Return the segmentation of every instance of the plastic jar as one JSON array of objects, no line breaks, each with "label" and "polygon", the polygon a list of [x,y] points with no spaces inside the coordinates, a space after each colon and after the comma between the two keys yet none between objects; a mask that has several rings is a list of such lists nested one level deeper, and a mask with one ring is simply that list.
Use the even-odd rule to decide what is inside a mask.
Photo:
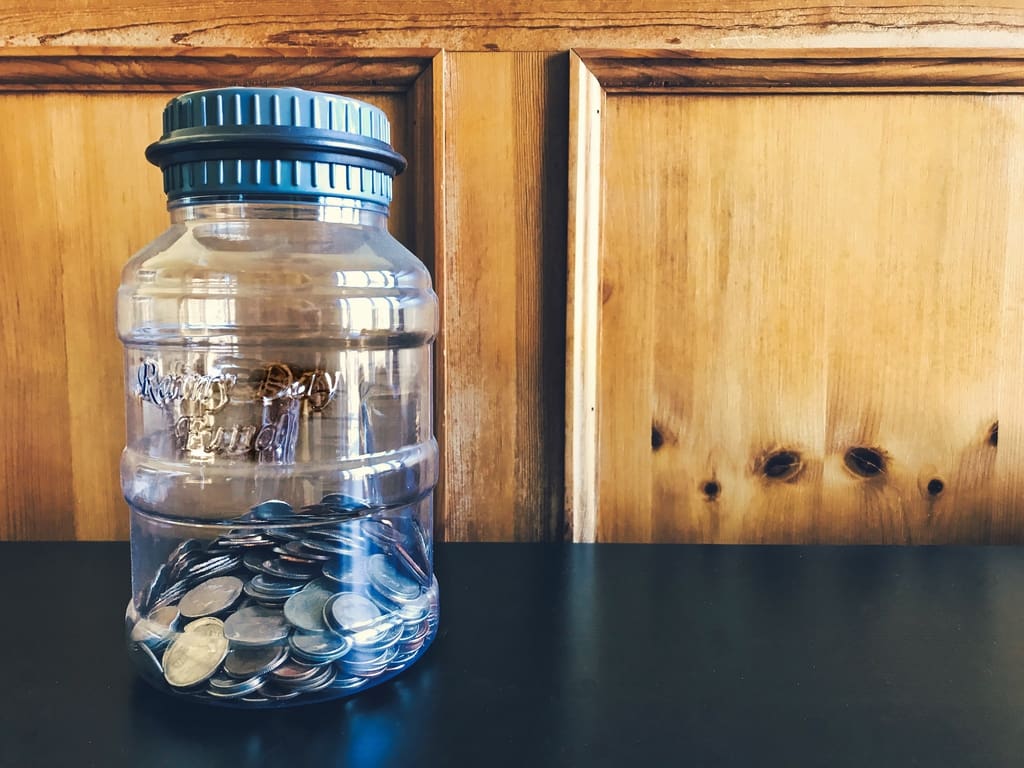
[{"label": "plastic jar", "polygon": [[130,509],[133,594],[125,619],[129,651],[144,677],[161,690],[197,700],[249,707],[270,707],[336,698],[376,685],[411,665],[432,642],[438,622],[438,589],[432,566],[432,507],[439,457],[432,426],[432,347],[437,328],[437,302],[426,267],[386,230],[393,178],[406,161],[391,148],[389,121],[380,109],[354,99],[293,89],[229,88],[188,93],[169,102],[163,114],[163,135],[146,153],[162,169],[172,226],[126,264],[117,301],[117,329],[125,348],[127,442],[121,464],[122,489]]}]

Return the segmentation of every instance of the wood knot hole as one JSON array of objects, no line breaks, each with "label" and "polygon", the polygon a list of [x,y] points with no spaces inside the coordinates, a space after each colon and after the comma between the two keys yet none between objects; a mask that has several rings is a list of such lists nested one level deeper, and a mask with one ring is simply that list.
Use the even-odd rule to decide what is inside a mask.
[{"label": "wood knot hole", "polygon": [[997,421],[992,424],[989,430],[988,437],[988,442],[990,446],[997,447],[998,445],[998,429],[999,425]]},{"label": "wood knot hole", "polygon": [[799,454],[793,451],[783,450],[768,455],[762,464],[761,471],[765,477],[772,480],[785,481],[793,480],[803,470],[803,463]]},{"label": "wood knot hole", "polygon": [[704,483],[702,487],[702,490],[706,498],[713,501],[717,498],[721,491],[720,484],[716,481],[712,480]]},{"label": "wood knot hole", "polygon": [[940,495],[944,489],[944,484],[942,480],[938,478],[932,478],[927,485],[927,491],[929,495],[934,497]]},{"label": "wood knot hole", "polygon": [[657,425],[652,425],[651,434],[651,442],[652,450],[657,451],[664,445],[664,437]]},{"label": "wood knot hole", "polygon": [[850,471],[859,476],[868,478],[880,476],[886,472],[886,459],[880,451],[874,448],[861,446],[849,449],[844,458],[845,464]]}]

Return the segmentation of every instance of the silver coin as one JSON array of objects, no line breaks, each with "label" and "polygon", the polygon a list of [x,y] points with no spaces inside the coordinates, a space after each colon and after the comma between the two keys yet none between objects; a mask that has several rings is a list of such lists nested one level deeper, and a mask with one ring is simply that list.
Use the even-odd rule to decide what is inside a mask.
[{"label": "silver coin", "polygon": [[390,549],[394,544],[404,541],[404,536],[389,520],[375,519],[362,520],[361,530],[364,535],[377,546],[386,551]]},{"label": "silver coin", "polygon": [[152,611],[147,618],[155,622],[172,630],[176,629],[179,619],[180,614],[178,608],[174,606],[162,606]]},{"label": "silver coin", "polygon": [[336,511],[347,511],[360,512],[372,509],[369,505],[359,499],[339,493],[329,493],[322,497],[320,504],[328,507]]},{"label": "silver coin", "polygon": [[181,616],[185,618],[195,618],[214,615],[225,611],[235,604],[242,594],[243,582],[239,578],[231,576],[222,576],[209,579],[196,586],[183,596],[178,606]]},{"label": "silver coin", "polygon": [[163,675],[168,684],[176,688],[191,688],[205,682],[217,671],[228,652],[228,639],[222,634],[203,631],[186,631],[176,636],[163,656]]},{"label": "silver coin", "polygon": [[330,687],[336,690],[353,690],[367,685],[367,680],[361,677],[345,675],[339,668],[338,674]]},{"label": "silver coin", "polygon": [[352,633],[372,627],[382,616],[380,609],[369,599],[361,595],[344,591],[335,595],[328,600],[324,607],[324,620],[332,630],[342,633]]},{"label": "silver coin", "polygon": [[268,500],[254,506],[249,510],[252,517],[259,520],[276,521],[282,518],[290,517],[294,514],[292,506],[285,501],[277,500]]},{"label": "silver coin", "polygon": [[[281,545],[280,550],[287,554],[297,557],[312,561],[321,562],[325,562],[332,559],[330,554],[314,549],[307,548],[301,540],[297,541],[291,541]],[[275,547],[275,552],[280,551]]]},{"label": "silver coin", "polygon": [[260,694],[268,700],[273,701],[279,701],[291,699],[300,695],[301,691],[282,688],[275,684],[267,683],[260,690]]},{"label": "silver coin", "polygon": [[167,563],[173,563],[182,558],[192,553],[197,552],[202,550],[204,544],[198,539],[192,538],[182,541],[173,548],[167,559]]},{"label": "silver coin", "polygon": [[186,571],[207,559],[207,555],[200,547],[197,540],[192,539],[188,542],[195,542],[191,548],[184,549],[174,556],[173,560],[168,559],[171,569],[171,576],[172,580],[179,580]]},{"label": "silver coin", "polygon": [[288,598],[284,605],[284,616],[290,624],[308,632],[322,632],[328,629],[324,619],[324,607],[334,593],[334,589],[329,586],[329,582],[323,579],[318,579],[308,584],[298,593]]},{"label": "silver coin", "polygon": [[332,539],[322,539],[308,538],[301,541],[302,547],[330,557],[354,557],[359,554],[360,548],[357,543],[346,541],[339,541]]},{"label": "silver coin", "polygon": [[255,573],[262,572],[260,567],[266,558],[266,553],[262,550],[250,550],[245,553],[243,557],[243,566],[247,569]]},{"label": "silver coin", "polygon": [[291,562],[318,567],[315,564],[322,561],[321,558],[326,558],[330,557],[323,553],[316,553],[316,557],[312,557],[308,555],[303,551],[299,542],[288,542],[287,544],[275,546],[271,551],[282,559]]},{"label": "silver coin", "polygon": [[228,676],[238,679],[246,679],[267,674],[282,665],[288,658],[288,649],[282,645],[245,648],[244,647],[232,648],[225,659],[223,669]]},{"label": "silver coin", "polygon": [[161,663],[151,649],[144,643],[132,642],[129,647],[131,654],[137,658],[141,667],[142,673],[148,677],[158,679],[163,678],[163,668]]},{"label": "silver coin", "polygon": [[347,654],[351,649],[353,644],[350,638],[340,636],[330,632],[293,632],[289,638],[289,644],[295,654],[314,664],[324,663],[338,660]]},{"label": "silver coin", "polygon": [[419,654],[419,648],[408,651],[399,650],[389,664],[389,669],[400,669],[410,664]]},{"label": "silver coin", "polygon": [[408,624],[418,624],[429,615],[430,607],[430,601],[427,594],[424,594],[398,606],[398,615]]},{"label": "silver coin", "polygon": [[403,643],[409,643],[418,641],[427,636],[430,631],[430,622],[426,619],[417,624],[413,624],[407,623],[400,640]]},{"label": "silver coin", "polygon": [[289,660],[271,672],[271,678],[275,683],[285,685],[292,685],[311,678],[315,676],[322,671],[322,665],[311,665],[291,660]]},{"label": "silver coin", "polygon": [[275,685],[283,689],[307,692],[322,689],[334,681],[337,671],[333,664],[327,664],[313,666],[313,674],[305,676],[300,679],[273,679]]},{"label": "silver coin", "polygon": [[420,586],[429,587],[431,580],[431,576],[408,550],[402,544],[395,544],[392,549],[396,556],[398,565],[418,582]]},{"label": "silver coin", "polygon": [[364,677],[368,678],[378,676],[384,673],[397,654],[397,649],[393,646],[384,651],[378,656],[371,659],[361,660],[355,658],[350,654],[337,662],[339,668],[347,675]]},{"label": "silver coin", "polygon": [[356,651],[374,651],[379,652],[398,643],[404,630],[404,624],[395,617],[384,617],[372,627],[360,630],[351,635],[352,640]]},{"label": "silver coin", "polygon": [[278,543],[283,543],[301,540],[304,536],[304,532],[290,530],[286,528],[281,528],[268,532],[268,536]]},{"label": "silver coin", "polygon": [[153,577],[141,598],[141,611],[148,612],[156,604],[160,597],[168,588],[172,584],[171,575],[171,568],[165,564],[161,564],[156,570]]},{"label": "silver coin", "polygon": [[417,598],[421,593],[420,585],[415,581],[403,573],[398,571],[388,557],[382,554],[376,554],[370,557],[367,566],[367,573],[371,583],[386,597],[397,602],[404,602]]},{"label": "silver coin", "polygon": [[258,570],[265,574],[281,578],[303,581],[308,581],[319,574],[320,569],[313,565],[293,563],[276,557],[266,559],[259,565]]},{"label": "silver coin", "polygon": [[350,585],[367,584],[367,579],[362,561],[353,556],[336,556],[335,558],[322,564],[322,574],[336,583],[344,585]]},{"label": "silver coin", "polygon": [[308,530],[303,542],[329,542],[354,548],[362,548],[367,541],[360,528],[351,524],[343,524],[333,527],[321,527]]},{"label": "silver coin", "polygon": [[263,685],[266,679],[260,675],[241,680],[236,679],[223,675],[216,675],[207,682],[206,693],[216,698],[239,698],[257,692]]},{"label": "silver coin", "polygon": [[238,568],[242,563],[242,558],[236,554],[226,554],[217,556],[189,568],[184,572],[183,579],[189,580],[194,583],[230,573]]},{"label": "silver coin", "polygon": [[261,606],[255,605],[239,609],[225,620],[224,634],[233,643],[245,646],[263,646],[279,643],[287,638],[290,629],[281,611]]},{"label": "silver coin", "polygon": [[337,671],[333,665],[327,665],[320,674],[306,681],[297,684],[291,688],[302,693],[311,693],[328,688],[333,682],[337,675]]},{"label": "silver coin", "polygon": [[268,596],[282,596],[287,597],[296,594],[306,587],[301,581],[280,578],[261,573],[258,573],[252,577],[249,582],[253,590],[260,594]]}]

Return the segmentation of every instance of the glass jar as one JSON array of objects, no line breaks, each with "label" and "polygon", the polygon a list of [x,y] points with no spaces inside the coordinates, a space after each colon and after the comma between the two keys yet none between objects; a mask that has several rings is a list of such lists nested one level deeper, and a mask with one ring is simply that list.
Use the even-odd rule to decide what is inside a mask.
[{"label": "glass jar", "polygon": [[380,683],[414,663],[432,642],[439,618],[438,589],[432,566],[432,502],[438,475],[438,452],[432,429],[432,347],[438,324],[437,302],[426,267],[387,232],[392,178],[406,163],[390,146],[390,123],[380,109],[354,99],[293,89],[227,88],[185,94],[170,101],[164,112],[163,137],[147,149],[147,158],[162,169],[172,226],[127,263],[117,298],[117,326],[125,351],[127,442],[121,464],[122,488],[130,510],[133,595],[125,614],[129,651],[144,677],[161,690],[196,700],[248,707],[272,707],[342,697]]}]

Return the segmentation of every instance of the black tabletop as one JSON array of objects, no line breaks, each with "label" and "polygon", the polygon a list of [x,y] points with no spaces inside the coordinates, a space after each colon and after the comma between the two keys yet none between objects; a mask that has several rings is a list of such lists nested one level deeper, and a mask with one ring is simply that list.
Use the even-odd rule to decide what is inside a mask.
[{"label": "black tabletop", "polygon": [[0,767],[47,766],[185,766],[557,766],[1018,766],[1024,764],[1024,551],[1007,548],[794,548],[601,545],[441,545],[435,563],[441,587],[442,625],[434,645],[414,667],[387,684],[345,700],[276,711],[238,711],[179,701],[154,691],[134,675],[122,642],[122,620],[130,585],[126,544],[0,544],[0,582],[4,609],[0,617]]}]

